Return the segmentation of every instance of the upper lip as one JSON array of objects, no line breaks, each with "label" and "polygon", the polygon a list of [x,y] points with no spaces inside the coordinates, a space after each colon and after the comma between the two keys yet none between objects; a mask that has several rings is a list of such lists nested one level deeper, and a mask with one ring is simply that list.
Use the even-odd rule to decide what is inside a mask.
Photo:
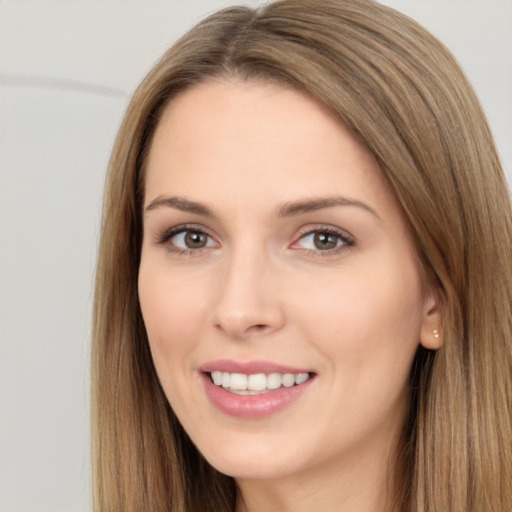
[{"label": "upper lip", "polygon": [[276,373],[287,374],[312,373],[309,369],[293,367],[281,364],[263,360],[243,361],[238,361],[223,359],[219,360],[208,362],[199,367],[199,371],[209,373],[216,371],[229,372],[227,373],[254,374],[263,373],[265,374]]}]

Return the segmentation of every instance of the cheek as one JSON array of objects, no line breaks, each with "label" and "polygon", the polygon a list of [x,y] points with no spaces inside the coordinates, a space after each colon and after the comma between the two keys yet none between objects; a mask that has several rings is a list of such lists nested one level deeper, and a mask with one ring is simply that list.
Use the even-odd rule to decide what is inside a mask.
[{"label": "cheek", "polygon": [[198,292],[198,283],[192,283],[189,277],[186,282],[182,274],[152,261],[143,258],[140,266],[138,287],[140,304],[154,365],[160,382],[170,404],[176,414],[181,418],[188,418],[187,411],[194,410],[197,406],[196,402],[197,398],[189,393],[191,379],[195,378],[191,355],[197,348],[201,335],[202,317],[205,317],[204,296]]},{"label": "cheek", "polygon": [[307,327],[309,338],[314,340],[318,350],[335,366],[344,369],[341,374],[354,382],[363,376],[371,382],[371,375],[389,379],[389,375],[400,373],[400,380],[407,379],[412,359],[418,345],[423,313],[422,291],[419,276],[414,267],[397,269],[387,266],[385,272],[372,271],[367,268],[360,271],[352,269],[335,281],[326,282],[311,288],[307,303],[299,307],[297,316],[303,319],[303,325]]},{"label": "cheek", "polygon": [[181,358],[192,348],[193,340],[199,339],[196,332],[201,324],[199,320],[204,313],[204,308],[201,302],[201,295],[197,293],[197,288],[188,279],[186,283],[174,272],[166,272],[159,270],[157,266],[143,260],[140,267],[138,287],[140,304],[153,358],[159,374],[163,374],[163,370],[181,362]]}]

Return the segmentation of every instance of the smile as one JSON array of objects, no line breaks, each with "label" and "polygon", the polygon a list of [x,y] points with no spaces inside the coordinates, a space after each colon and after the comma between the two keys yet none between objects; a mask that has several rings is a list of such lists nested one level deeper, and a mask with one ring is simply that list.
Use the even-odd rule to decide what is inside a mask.
[{"label": "smile", "polygon": [[302,384],[311,378],[309,373],[271,373],[267,374],[263,373],[248,374],[224,372],[217,370],[210,373],[211,380],[217,386],[221,387],[230,392],[241,395],[256,395],[266,393],[278,389],[282,387],[289,388],[293,386]]},{"label": "smile", "polygon": [[225,415],[253,420],[270,416],[289,407],[303,396],[317,379],[317,373],[305,368],[295,368],[265,361],[238,362],[227,360],[218,360],[205,364],[198,369],[207,396],[213,407]]}]

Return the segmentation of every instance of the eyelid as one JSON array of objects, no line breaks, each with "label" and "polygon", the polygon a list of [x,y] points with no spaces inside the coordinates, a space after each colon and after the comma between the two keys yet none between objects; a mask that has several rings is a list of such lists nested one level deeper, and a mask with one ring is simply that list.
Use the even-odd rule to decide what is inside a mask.
[{"label": "eyelid", "polygon": [[[181,233],[189,231],[201,233],[207,236],[214,241],[217,246],[221,245],[214,236],[204,226],[196,224],[181,224],[161,231],[156,234],[155,241],[156,245],[164,245],[168,244],[171,238]],[[198,252],[208,247],[193,249],[183,249],[173,245],[173,249],[177,252],[184,252],[188,251],[193,252]]]},{"label": "eyelid", "polygon": [[[311,225],[302,227],[291,246],[292,249],[301,249],[313,253],[324,255],[334,254],[347,248],[354,246],[356,241],[354,237],[345,230],[331,225],[327,225]],[[303,239],[309,235],[314,234],[315,233],[328,233],[337,236],[343,242],[341,246],[326,250],[316,249],[308,249],[297,247],[297,244]]]},{"label": "eyelid", "polygon": [[[301,228],[290,246],[293,249],[301,250],[322,255],[331,255],[355,245],[356,240],[352,235],[345,230],[331,225],[319,224],[317,225],[308,225]],[[207,246],[195,249],[185,249],[170,243],[169,242],[172,237],[184,232],[190,231],[194,232],[203,233],[213,241],[218,248],[222,244],[213,236],[209,230],[203,226],[198,224],[188,224],[188,223],[171,227],[158,232],[155,237],[155,243],[158,245],[168,245],[169,250],[181,254],[187,254],[198,253],[205,249],[211,249],[213,246]],[[322,233],[322,232],[337,236],[343,243],[339,246],[332,249],[309,249],[298,247],[299,242],[307,236],[316,233]]]}]

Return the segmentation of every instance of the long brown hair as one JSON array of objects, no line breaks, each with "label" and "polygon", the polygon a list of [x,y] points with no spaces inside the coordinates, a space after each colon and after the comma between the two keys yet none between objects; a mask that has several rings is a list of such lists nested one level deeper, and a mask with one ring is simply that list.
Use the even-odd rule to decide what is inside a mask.
[{"label": "long brown hair", "polygon": [[192,29],[163,56],[134,94],[117,137],[108,172],[96,282],[92,363],[92,420],[95,511],[232,512],[235,504],[234,482],[207,465],[177,421],[159,385],[151,359],[137,295],[137,278],[142,236],[141,205],[144,164],[158,120],[165,106],[183,90],[217,77],[235,76],[244,80],[267,80],[302,90],[328,107],[372,153],[406,215],[428,282],[439,290],[444,306],[443,348],[435,352],[419,349],[411,374],[410,411],[394,466],[393,509],[413,512],[496,511],[512,509],[512,217],[510,196],[491,135],[477,98],[451,54],[431,35],[410,19],[371,0],[282,0],[256,10],[236,6],[214,14]]}]

